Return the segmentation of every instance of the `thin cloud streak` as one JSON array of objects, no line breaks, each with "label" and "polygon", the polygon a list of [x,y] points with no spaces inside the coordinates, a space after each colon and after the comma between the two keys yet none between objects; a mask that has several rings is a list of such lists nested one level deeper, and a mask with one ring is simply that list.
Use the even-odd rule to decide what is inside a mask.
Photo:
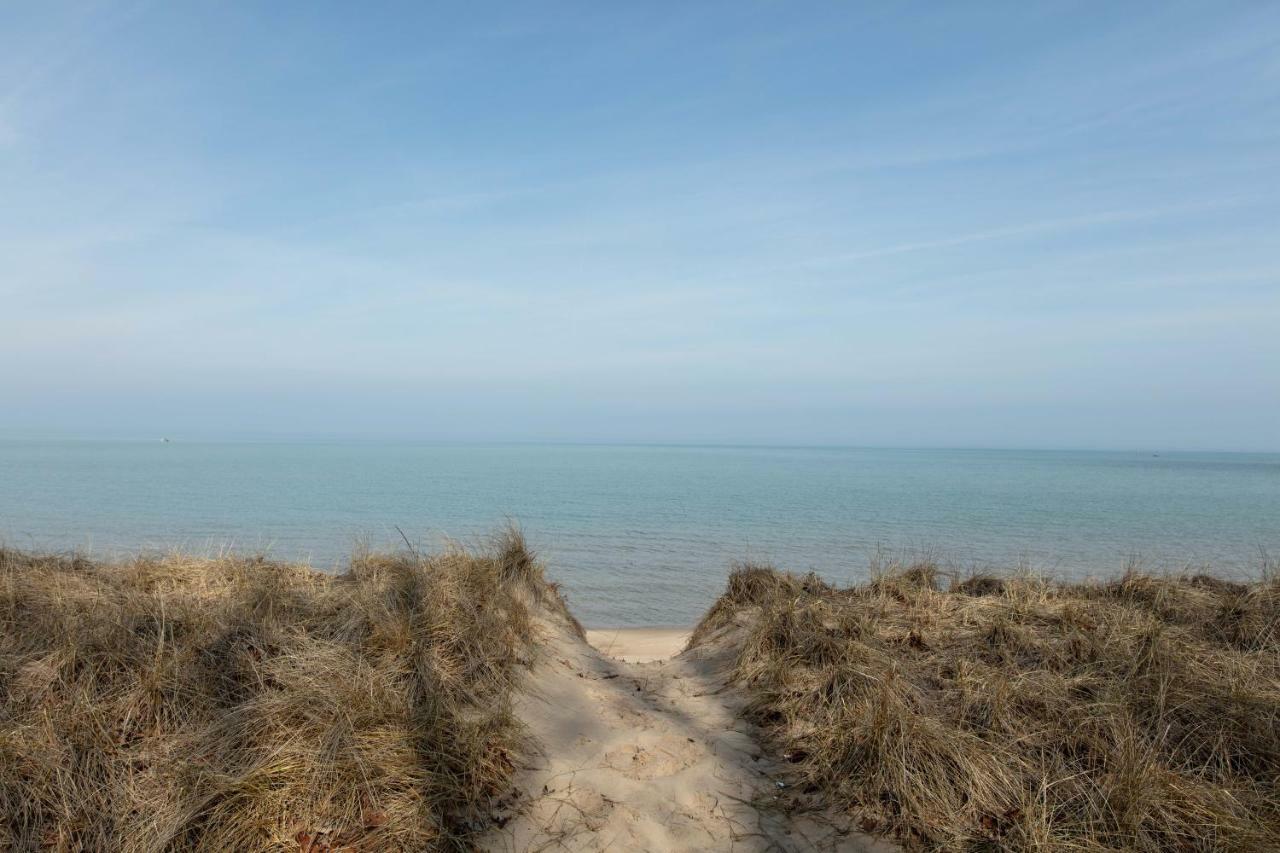
[{"label": "thin cloud streak", "polygon": [[835,255],[811,260],[809,264],[816,267],[829,267],[863,260],[1000,240],[1013,237],[1068,232],[1114,224],[1143,222],[1192,213],[1206,213],[1240,204],[1239,200],[1225,200],[1201,204],[1184,205],[1155,209],[1102,211],[1074,216],[1057,218],[1018,225],[1013,225],[941,238],[905,243]]},{"label": "thin cloud streak", "polygon": [[[1269,191],[1280,171],[1280,82],[1264,51],[1280,27],[1280,7],[1104,7],[1084,16],[1049,7],[890,9],[868,16],[835,6],[807,11],[726,3],[663,11],[614,6],[472,11],[409,5],[388,17],[339,6],[145,6],[83,19],[80,7],[53,0],[32,13],[0,12],[0,286],[6,324],[0,351],[0,429],[161,416],[179,399],[206,399],[209,431],[296,423],[299,403],[340,420],[353,398],[365,401],[360,429],[430,438],[444,426],[430,411],[505,412],[501,426],[457,416],[449,434],[506,429],[510,439],[530,438],[527,411],[540,410],[539,438],[756,436],[783,443],[866,441],[908,430],[915,441],[954,442],[949,412],[967,411],[966,433],[1027,446],[1111,432],[1116,444],[1138,444],[1181,422],[1188,447],[1261,447],[1280,433],[1280,341],[1264,334],[1279,318],[1280,202]],[[1135,392],[1159,380],[1179,391],[1144,403]],[[1053,401],[1053,431],[1024,411]],[[1119,399],[1124,417],[1098,418]]]}]

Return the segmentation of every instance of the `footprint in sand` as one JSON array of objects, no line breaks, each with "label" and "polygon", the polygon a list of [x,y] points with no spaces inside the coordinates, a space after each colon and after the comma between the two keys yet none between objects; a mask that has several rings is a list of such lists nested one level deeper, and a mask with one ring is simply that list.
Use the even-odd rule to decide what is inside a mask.
[{"label": "footprint in sand", "polygon": [[631,778],[645,780],[674,775],[696,762],[698,758],[698,751],[687,739],[664,736],[647,747],[633,744],[615,749],[606,753],[604,761],[605,765]]}]

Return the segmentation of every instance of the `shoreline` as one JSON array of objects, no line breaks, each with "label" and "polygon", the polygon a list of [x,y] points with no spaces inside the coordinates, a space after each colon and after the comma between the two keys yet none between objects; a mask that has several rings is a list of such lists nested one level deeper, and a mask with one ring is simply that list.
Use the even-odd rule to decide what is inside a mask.
[{"label": "shoreline", "polygon": [[668,660],[683,651],[693,631],[693,626],[655,626],[649,627],[605,628],[589,628],[585,631],[587,643],[604,655],[627,663],[648,663]]}]

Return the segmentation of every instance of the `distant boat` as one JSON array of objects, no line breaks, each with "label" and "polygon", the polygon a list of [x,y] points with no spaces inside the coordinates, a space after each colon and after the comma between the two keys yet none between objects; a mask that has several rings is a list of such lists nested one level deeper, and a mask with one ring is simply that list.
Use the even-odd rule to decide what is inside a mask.
[{"label": "distant boat", "polygon": [[162,443],[170,443],[171,439],[165,437],[161,439]]}]

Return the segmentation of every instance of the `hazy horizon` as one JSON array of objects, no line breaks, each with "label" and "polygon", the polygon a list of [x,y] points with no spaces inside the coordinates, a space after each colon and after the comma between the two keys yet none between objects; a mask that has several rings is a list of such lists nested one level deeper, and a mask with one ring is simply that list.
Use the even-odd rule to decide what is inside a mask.
[{"label": "hazy horizon", "polygon": [[1170,447],[1141,445],[1124,446],[950,445],[920,444],[843,444],[667,440],[659,441],[604,439],[433,438],[408,435],[378,436],[355,434],[295,433],[211,433],[205,432],[161,434],[141,433],[135,430],[83,432],[62,430],[0,429],[0,441],[42,442],[129,443],[181,442],[195,444],[388,444],[471,447],[535,447],[715,449],[770,450],[927,451],[989,452],[996,453],[1167,454],[1179,456],[1213,455],[1280,456],[1280,451],[1263,448]]},{"label": "hazy horizon", "polygon": [[964,7],[741,3],[621,6],[574,3],[437,10],[401,3],[372,10],[328,3],[194,6],[57,2],[0,8],[0,409],[0,436],[340,439],[562,443],[1278,452],[1280,441],[1280,4],[996,4]]}]

